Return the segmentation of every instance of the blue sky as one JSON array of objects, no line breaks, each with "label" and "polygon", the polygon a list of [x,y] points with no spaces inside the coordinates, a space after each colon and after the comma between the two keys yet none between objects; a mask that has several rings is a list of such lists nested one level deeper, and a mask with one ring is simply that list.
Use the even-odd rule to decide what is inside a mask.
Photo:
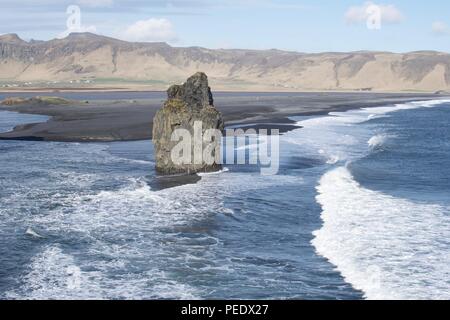
[{"label": "blue sky", "polygon": [[[176,46],[200,46],[212,48],[233,48],[268,49],[273,48],[306,52],[372,50],[400,52],[420,50],[434,50],[450,52],[450,2],[441,0],[415,1],[398,0],[374,1],[370,3],[365,1],[307,0],[301,1],[283,0],[114,0],[0,0],[0,33],[17,33],[24,39],[40,39],[45,40],[65,36],[68,30],[66,23],[69,16],[66,12],[67,7],[72,4],[81,7],[81,24],[75,28],[80,31],[88,31],[133,41],[165,41]],[[371,5],[377,5],[380,11],[381,29],[372,30],[367,27],[367,8]]]}]

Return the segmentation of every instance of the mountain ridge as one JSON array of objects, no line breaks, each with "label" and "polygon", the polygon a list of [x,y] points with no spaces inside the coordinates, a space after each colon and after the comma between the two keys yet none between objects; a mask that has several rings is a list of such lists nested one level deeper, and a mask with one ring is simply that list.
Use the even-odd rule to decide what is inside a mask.
[{"label": "mountain ridge", "polygon": [[90,33],[73,33],[65,38],[46,41],[23,41],[17,34],[0,35],[0,84],[9,84],[35,86],[75,85],[91,87],[96,85],[117,86],[141,86],[148,89],[165,89],[168,85],[182,81],[185,77],[198,71],[207,72],[211,83],[217,89],[242,91],[257,90],[280,91],[426,91],[430,92],[450,90],[450,54],[436,51],[418,51],[406,53],[398,53],[373,51],[306,53],[273,49],[265,50],[225,49],[211,49],[200,47],[173,47],[163,42],[146,43],[142,42],[130,42]]}]

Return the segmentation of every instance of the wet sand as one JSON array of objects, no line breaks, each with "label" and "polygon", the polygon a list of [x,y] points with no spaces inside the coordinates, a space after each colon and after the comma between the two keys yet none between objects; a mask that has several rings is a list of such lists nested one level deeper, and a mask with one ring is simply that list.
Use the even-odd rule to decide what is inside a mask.
[{"label": "wet sand", "polygon": [[[156,98],[132,101],[126,100],[117,101],[99,100],[92,100],[57,106],[47,105],[26,105],[8,106],[0,105],[0,110],[11,111],[30,114],[48,115],[50,118],[47,122],[22,125],[17,127],[11,132],[0,134],[0,139],[57,141],[78,142],[103,142],[152,139],[152,120],[157,110],[162,106],[165,96],[161,92],[161,98]],[[445,98],[441,95],[429,94],[341,93],[227,93],[218,93],[215,97],[215,105],[223,114],[227,127],[279,129],[282,133],[299,127],[288,117],[299,116],[324,115],[334,111],[339,111],[421,100],[429,100]]]}]

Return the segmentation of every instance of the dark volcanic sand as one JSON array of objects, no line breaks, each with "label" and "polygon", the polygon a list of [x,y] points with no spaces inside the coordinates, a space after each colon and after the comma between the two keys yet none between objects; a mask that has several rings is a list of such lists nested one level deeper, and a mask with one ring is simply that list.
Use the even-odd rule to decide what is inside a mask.
[{"label": "dark volcanic sand", "polygon": [[[154,114],[162,105],[165,98],[163,92],[160,99],[152,99],[132,101],[118,101],[92,100],[87,103],[75,103],[71,105],[54,106],[42,105],[0,106],[0,110],[14,111],[22,113],[47,115],[52,118],[44,123],[22,125],[17,127],[11,132],[0,134],[0,139],[10,139],[83,142],[88,141],[118,141],[151,139],[152,131],[152,122]],[[296,128],[294,121],[288,119],[289,116],[306,115],[320,115],[335,111],[342,111],[366,107],[371,107],[395,103],[443,98],[443,96],[428,94],[388,94],[366,93],[262,93],[218,93],[215,99],[215,105],[223,114],[227,126],[248,128],[249,124],[253,128],[279,129],[282,133]]]}]

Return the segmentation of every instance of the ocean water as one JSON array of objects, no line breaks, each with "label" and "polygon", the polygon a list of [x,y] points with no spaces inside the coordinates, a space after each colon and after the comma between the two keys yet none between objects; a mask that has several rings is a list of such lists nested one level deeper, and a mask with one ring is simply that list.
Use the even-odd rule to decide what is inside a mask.
[{"label": "ocean water", "polygon": [[[281,136],[281,169],[277,176],[261,176],[256,166],[228,166],[224,172],[200,176],[199,182],[159,189],[153,161],[152,141],[90,144],[12,141],[0,141],[0,299],[97,299],[389,299],[450,299],[450,219],[449,215],[450,199],[450,102],[440,101],[390,106],[337,113],[322,117],[296,118],[301,128]],[[42,121],[42,117],[0,112],[0,131],[6,131],[18,123]]]}]

